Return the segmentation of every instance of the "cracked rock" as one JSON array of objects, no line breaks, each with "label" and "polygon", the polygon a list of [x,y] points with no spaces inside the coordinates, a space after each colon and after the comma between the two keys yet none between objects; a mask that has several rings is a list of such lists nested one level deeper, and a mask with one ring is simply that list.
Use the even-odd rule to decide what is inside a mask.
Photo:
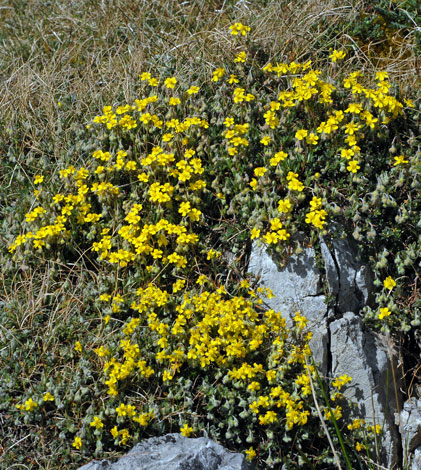
[{"label": "cracked rock", "polygon": [[220,445],[205,437],[193,439],[185,437],[179,434],[168,434],[163,436],[148,439],[134,446],[133,449],[113,464],[106,460],[98,461],[93,461],[79,468],[79,470],[201,470],[252,470],[252,466],[248,464],[243,454],[230,452]]},{"label": "cracked rock", "polygon": [[421,447],[415,449],[414,454],[412,461],[412,463],[411,470],[421,470]]},{"label": "cracked rock", "polygon": [[264,299],[268,307],[280,312],[291,321],[297,309],[307,318],[309,330],[313,332],[313,337],[310,343],[314,357],[323,375],[337,376],[347,374],[353,378],[344,395],[358,404],[361,417],[371,424],[375,423],[383,426],[384,434],[381,440],[380,458],[383,463],[389,466],[398,462],[399,436],[393,418],[393,413],[396,407],[389,356],[378,338],[364,329],[358,314],[363,307],[371,302],[373,294],[373,277],[369,267],[362,262],[353,243],[349,239],[332,240],[328,247],[326,239],[320,239],[320,245],[325,267],[325,277],[329,294],[334,297],[334,303],[328,307],[321,289],[322,280],[320,272],[316,265],[316,254],[313,248],[307,248],[299,255],[291,256],[284,267],[279,268],[264,248],[253,245],[248,269],[250,273],[260,277],[260,287],[269,287],[276,297],[269,300]]},{"label": "cracked rock", "polygon": [[[411,453],[412,453],[418,448],[418,458],[420,466],[415,468],[421,469],[421,399],[411,398],[404,403],[403,409],[400,413],[400,415],[396,414],[395,417],[396,424],[399,425],[399,429],[402,441],[403,454],[408,459]],[[416,460],[415,455],[413,461],[414,463]]]},{"label": "cracked rock", "polygon": [[352,401],[358,404],[358,409],[363,419],[372,424],[376,423],[382,426],[383,433],[381,441],[382,445],[380,456],[382,461],[389,468],[397,463],[399,441],[393,418],[396,407],[389,356],[381,342],[370,332],[364,331],[361,319],[351,312],[346,312],[341,319],[333,321],[330,326],[330,349],[332,361],[332,367],[331,372],[332,376],[338,376],[346,374],[352,377],[352,381],[343,394]]},{"label": "cracked rock", "polygon": [[332,240],[332,250],[330,250],[325,240],[321,239],[321,251],[324,259],[329,292],[337,297],[337,302],[336,309],[338,313],[342,313],[351,311],[356,313],[366,305],[371,303],[373,296],[373,275],[370,268],[362,262],[355,244],[350,239],[336,239]]},{"label": "cracked rock", "polygon": [[315,252],[313,248],[307,248],[299,255],[289,257],[286,264],[283,268],[279,268],[264,248],[253,245],[248,268],[250,273],[259,277],[261,286],[271,289],[275,297],[271,299],[264,299],[269,308],[282,313],[291,325],[294,316],[297,311],[301,312],[308,320],[308,327],[313,333],[313,337],[310,343],[315,361],[319,363],[322,373],[327,373],[328,334],[327,319],[328,308],[325,302],[325,297],[320,291],[320,273],[316,265]]}]

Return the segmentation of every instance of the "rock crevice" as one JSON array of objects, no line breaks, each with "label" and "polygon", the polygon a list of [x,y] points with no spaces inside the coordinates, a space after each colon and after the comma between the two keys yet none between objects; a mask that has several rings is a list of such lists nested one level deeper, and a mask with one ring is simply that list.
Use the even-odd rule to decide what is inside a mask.
[{"label": "rock crevice", "polygon": [[[379,452],[382,463],[389,468],[397,464],[400,456],[400,442],[393,416],[396,406],[393,388],[390,359],[386,349],[378,337],[364,328],[360,314],[365,305],[371,305],[374,293],[373,275],[369,267],[361,261],[361,257],[354,243],[347,238],[331,240],[320,238],[320,250],[324,268],[324,279],[316,264],[316,251],[312,248],[305,248],[301,254],[291,256],[281,269],[263,247],[254,244],[251,251],[248,271],[258,277],[260,285],[271,289],[276,297],[269,301],[270,308],[282,312],[292,325],[293,314],[298,310],[308,319],[308,328],[314,333],[310,344],[315,361],[319,364],[319,370],[325,376],[336,376],[347,374],[352,377],[352,384],[345,391],[344,395],[358,404],[361,417],[371,424],[381,424],[383,429],[382,446]],[[319,292],[324,280],[326,286],[327,294]]]}]

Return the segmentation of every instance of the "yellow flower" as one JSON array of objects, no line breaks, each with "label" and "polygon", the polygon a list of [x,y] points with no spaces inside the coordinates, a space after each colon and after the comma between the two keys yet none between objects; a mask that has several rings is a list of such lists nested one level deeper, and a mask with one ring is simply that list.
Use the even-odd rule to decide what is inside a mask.
[{"label": "yellow flower", "polygon": [[247,454],[246,460],[251,461],[255,458],[256,454],[256,451],[252,448],[254,447],[250,447],[249,449],[244,452]]},{"label": "yellow flower", "polygon": [[303,183],[301,182],[297,179],[296,178],[292,178],[289,182],[288,184],[288,188],[291,190],[295,190],[300,192],[303,191],[304,187]]},{"label": "yellow flower", "polygon": [[186,281],[183,279],[179,279],[172,285],[173,289],[173,293],[175,293],[183,289],[185,285]]},{"label": "yellow flower", "polygon": [[239,83],[239,81],[237,77],[235,76],[237,75],[231,74],[229,80],[228,78],[228,83],[230,84]]},{"label": "yellow flower", "polygon": [[353,135],[356,133],[354,132],[358,130],[363,126],[354,123],[352,122],[351,122],[342,127],[345,129],[345,133],[349,135]]},{"label": "yellow flower", "polygon": [[313,196],[312,201],[311,199],[310,204],[311,208],[313,211],[318,209],[322,204],[322,198],[319,198],[315,196]]},{"label": "yellow flower", "polygon": [[324,411],[325,415],[325,419],[332,420],[333,417],[335,420],[339,420],[342,416],[342,409],[340,406],[336,406],[335,408],[330,410],[327,407]]},{"label": "yellow flower", "polygon": [[226,117],[224,121],[224,125],[229,128],[230,127],[233,125],[234,125],[235,121],[234,118],[230,117]]},{"label": "yellow flower", "polygon": [[54,401],[54,396],[52,395],[48,392],[43,396],[43,401]]},{"label": "yellow flower", "polygon": [[74,349],[79,352],[82,352],[82,346],[80,342],[78,340],[75,344]]},{"label": "yellow flower", "polygon": [[199,90],[199,87],[195,86],[192,86],[187,90],[187,94],[191,95],[193,94],[197,94]]},{"label": "yellow flower", "polygon": [[140,77],[139,78],[143,81],[149,80],[151,78],[151,74],[148,72],[144,72],[138,76]]},{"label": "yellow flower", "polygon": [[272,232],[269,232],[265,234],[263,238],[264,238],[264,241],[268,244],[276,243],[278,240],[277,234]]},{"label": "yellow flower", "polygon": [[263,416],[259,416],[259,423],[263,425],[265,424],[269,424],[277,421],[277,414],[273,411],[267,411],[265,415]]},{"label": "yellow flower", "polygon": [[169,105],[171,106],[175,106],[181,103],[181,100],[179,98],[175,97],[171,97],[169,100]]},{"label": "yellow flower", "polygon": [[120,440],[121,445],[126,445],[128,439],[131,437],[129,433],[128,429],[123,429],[119,431],[119,433],[121,437],[121,442]]},{"label": "yellow flower", "polygon": [[346,158],[348,160],[352,159],[350,158],[356,153],[351,149],[341,149],[341,156],[342,158]]},{"label": "yellow flower", "polygon": [[190,212],[191,211],[191,207],[190,202],[186,201],[187,202],[182,202],[178,211],[183,217],[187,216]]},{"label": "yellow flower", "polygon": [[207,277],[204,275],[200,275],[197,280],[196,283],[200,285],[202,285],[207,281]]},{"label": "yellow flower", "polygon": [[271,227],[271,231],[273,231],[280,230],[282,227],[282,223],[279,218],[275,218],[270,220]]},{"label": "yellow flower", "polygon": [[246,53],[244,52],[240,52],[236,57],[234,60],[234,62],[240,63],[241,62],[245,62],[246,58]]},{"label": "yellow flower", "polygon": [[271,142],[271,137],[267,136],[265,136],[260,140],[260,144],[261,143],[266,146]]},{"label": "yellow flower", "polygon": [[144,172],[140,174],[138,174],[138,177],[139,181],[144,182],[148,182],[149,178],[149,176]]},{"label": "yellow flower", "polygon": [[170,77],[164,80],[164,86],[169,89],[173,89],[175,86],[177,82],[177,79],[174,77]]},{"label": "yellow flower", "polygon": [[361,419],[354,419],[351,425],[350,423],[347,427],[350,430],[352,430],[361,428],[365,423],[365,421]]},{"label": "yellow flower", "polygon": [[100,347],[95,349],[94,348],[95,355],[96,353],[99,357],[103,357],[109,353],[108,349],[107,349],[103,346]]},{"label": "yellow flower", "polygon": [[237,22],[230,26],[229,28],[231,31],[231,35],[236,35],[240,34],[244,36],[249,32],[251,28],[250,27]]},{"label": "yellow flower", "polygon": [[222,253],[218,251],[211,249],[207,252],[207,260],[211,260],[212,259],[221,257]]},{"label": "yellow flower", "polygon": [[395,166],[405,163],[409,163],[409,161],[405,159],[404,155],[399,155],[394,157],[395,162],[394,165]]},{"label": "yellow flower", "polygon": [[360,166],[359,166],[357,161],[355,160],[351,160],[348,165],[347,168],[347,170],[353,173],[356,173],[359,168],[360,170]]},{"label": "yellow flower", "polygon": [[64,199],[64,195],[57,193],[59,194],[57,194],[53,197],[53,201],[56,203],[58,203]]},{"label": "yellow flower", "polygon": [[383,284],[386,289],[392,290],[396,285],[396,283],[394,279],[390,276],[389,276],[384,280]]},{"label": "yellow flower", "polygon": [[294,321],[296,322],[296,326],[301,330],[305,328],[307,324],[307,318],[299,313],[297,311],[294,317]]},{"label": "yellow flower", "polygon": [[44,178],[44,176],[39,175],[35,175],[34,180],[34,184],[41,184],[43,182]]},{"label": "yellow flower", "polygon": [[345,111],[345,113],[353,113],[358,114],[362,112],[362,105],[358,103],[351,103]]},{"label": "yellow flower", "polygon": [[95,427],[97,429],[103,428],[104,426],[101,419],[97,416],[96,416],[92,419],[94,420],[90,422],[90,426],[93,427]]},{"label": "yellow flower", "polygon": [[27,399],[24,404],[24,409],[27,411],[31,411],[39,405],[35,402],[34,402],[32,398]]},{"label": "yellow flower", "polygon": [[271,383],[276,377],[276,370],[270,370],[266,372],[266,377],[269,383]]},{"label": "yellow flower", "polygon": [[251,382],[248,386],[248,389],[252,391],[258,390],[260,389],[260,385],[259,382],[255,381]]},{"label": "yellow flower", "polygon": [[340,391],[343,386],[352,381],[352,378],[346,374],[343,375],[335,379],[332,383],[333,387],[337,388]]},{"label": "yellow flower", "polygon": [[312,133],[310,133],[306,138],[306,140],[307,144],[316,145],[317,145],[319,138],[316,134]]},{"label": "yellow flower", "polygon": [[329,56],[332,60],[332,62],[336,62],[338,59],[342,59],[346,56],[346,52],[344,51],[338,51],[335,49]]},{"label": "yellow flower", "polygon": [[382,320],[386,317],[388,317],[392,312],[386,307],[382,308],[380,308],[380,313],[378,314],[378,318]]},{"label": "yellow flower", "polygon": [[292,206],[290,201],[287,197],[286,199],[280,200],[278,203],[278,211],[281,213],[287,213],[292,210]]},{"label": "yellow flower", "polygon": [[357,442],[356,445],[356,449],[358,452],[362,451],[365,447],[364,445],[359,442]]},{"label": "yellow flower", "polygon": [[384,71],[380,71],[375,74],[376,80],[383,81],[387,78],[388,78],[388,73]]},{"label": "yellow flower", "polygon": [[270,160],[270,164],[271,166],[275,166],[280,162],[284,160],[288,156],[285,152],[281,151],[279,152],[277,152]]},{"label": "yellow flower", "polygon": [[188,426],[187,422],[183,427],[180,428],[180,431],[183,436],[188,437],[192,432],[193,434],[193,428]]},{"label": "yellow flower", "polygon": [[308,131],[304,129],[301,129],[296,132],[295,137],[296,138],[299,140],[303,140],[308,134]]},{"label": "yellow flower", "polygon": [[259,168],[255,168],[254,173],[255,176],[258,177],[263,176],[267,171],[268,170],[264,167],[257,167]]},{"label": "yellow flower", "polygon": [[218,68],[213,72],[213,76],[211,80],[211,81],[216,82],[221,78],[223,77],[225,73],[225,69],[223,68]]},{"label": "yellow flower", "polygon": [[371,426],[370,425],[369,430],[372,432],[376,434],[381,434],[382,430],[382,428],[380,424],[375,425],[377,426]]},{"label": "yellow flower", "polygon": [[76,436],[72,445],[74,447],[77,449],[80,449],[82,446],[82,442],[81,437],[77,436]]},{"label": "yellow flower", "polygon": [[254,228],[253,228],[251,232],[251,238],[252,240],[258,238],[259,238],[260,234],[260,229]]}]

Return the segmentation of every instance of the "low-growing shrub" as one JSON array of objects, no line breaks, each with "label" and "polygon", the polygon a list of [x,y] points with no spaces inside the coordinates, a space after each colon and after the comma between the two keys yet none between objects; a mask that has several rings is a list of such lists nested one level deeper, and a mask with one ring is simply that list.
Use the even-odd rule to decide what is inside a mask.
[{"label": "low-growing shrub", "polygon": [[[59,168],[59,180],[47,180],[45,175],[34,175],[35,200],[25,217],[24,229],[9,246],[15,260],[54,260],[63,264],[83,262],[98,282],[87,295],[90,330],[82,337],[66,338],[73,342],[72,367],[47,381],[44,374],[26,390],[14,391],[13,404],[26,423],[44,423],[57,429],[74,461],[120,449],[150,435],[179,430],[185,435],[207,434],[231,448],[245,451],[264,468],[294,467],[319,468],[334,467],[336,457],[350,469],[361,464],[360,451],[373,456],[373,436],[381,430],[361,420],[344,421],[342,408],[348,406],[340,391],[350,380],[348,375],[319,382],[308,343],[312,333],[306,330],[306,319],[298,312],[290,322],[279,313],[265,307],[264,297],[273,295],[245,277],[246,255],[252,239],[264,244],[281,260],[303,248],[295,235],[305,231],[307,243],[314,243],[321,234],[328,235],[329,220],[342,222],[342,235],[351,229],[356,241],[383,244],[367,250],[375,268],[379,310],[366,309],[368,320],[391,331],[419,325],[414,303],[407,300],[419,257],[419,155],[412,129],[416,127],[415,117],[403,115],[414,103],[394,97],[387,73],[379,70],[373,78],[362,71],[353,71],[343,78],[335,65],[347,55],[334,49],[324,70],[313,69],[311,59],[303,63],[261,63],[249,53],[245,44],[248,27],[236,22],[231,28],[232,62],[216,69],[207,83],[168,74],[162,77],[146,71],[139,76],[139,99],[116,106],[108,106],[87,125],[90,135],[80,148],[83,164]],[[333,456],[319,419],[325,420],[340,457]],[[385,261],[393,248],[396,268]],[[324,419],[317,415],[318,406],[324,411]]]}]

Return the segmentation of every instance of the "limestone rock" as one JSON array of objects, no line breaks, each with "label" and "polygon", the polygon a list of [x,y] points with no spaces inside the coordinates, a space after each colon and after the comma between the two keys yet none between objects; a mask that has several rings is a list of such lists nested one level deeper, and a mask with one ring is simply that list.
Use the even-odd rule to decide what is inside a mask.
[{"label": "limestone rock", "polygon": [[325,265],[328,288],[330,293],[336,296],[336,312],[341,313],[350,311],[356,313],[372,301],[373,293],[373,275],[371,269],[361,261],[360,255],[354,243],[350,239],[333,239],[331,243],[332,248],[330,250],[325,240],[321,238],[321,250]]},{"label": "limestone rock", "polygon": [[169,434],[161,437],[150,438],[134,446],[133,449],[115,463],[111,463],[105,460],[101,461],[92,461],[78,470],[204,470],[251,470],[252,466],[247,463],[243,454],[229,452],[220,445],[205,437],[192,439],[178,434]]},{"label": "limestone rock", "polygon": [[345,389],[344,395],[357,404],[361,415],[368,423],[381,425],[383,430],[381,455],[382,453],[382,460],[389,468],[397,463],[397,448],[398,436],[394,425],[393,414],[396,409],[391,372],[391,366],[387,352],[379,340],[370,332],[364,331],[361,319],[351,312],[347,312],[338,320],[333,321],[330,326],[330,350],[332,362],[331,369],[332,376],[338,376],[346,374],[353,378],[351,385]]},{"label": "limestone rock", "polygon": [[[395,415],[396,424],[399,425],[399,430],[401,435],[403,454],[408,461],[411,454],[418,448],[417,456],[414,455],[412,469],[417,468],[421,469],[421,399],[411,398],[404,403],[403,409],[400,414]],[[414,467],[414,464],[418,459],[419,467]]]},{"label": "limestone rock", "polygon": [[421,470],[421,447],[418,448],[414,450],[414,456],[412,462],[411,470]]},{"label": "limestone rock", "polygon": [[314,333],[310,344],[315,359],[320,365],[322,372],[326,374],[328,333],[327,320],[328,308],[325,302],[325,297],[320,291],[320,273],[316,265],[316,256],[313,248],[307,248],[299,255],[289,257],[286,264],[283,268],[279,268],[263,247],[259,247],[255,243],[251,252],[248,269],[250,273],[259,277],[261,286],[271,289],[275,297],[271,299],[264,299],[269,308],[282,313],[291,325],[295,312],[300,311],[308,320],[308,327]]},{"label": "limestone rock", "polygon": [[248,270],[260,278],[260,286],[270,288],[276,297],[265,301],[267,305],[291,319],[297,310],[307,317],[309,330],[313,332],[313,338],[310,344],[315,359],[323,375],[337,376],[344,374],[350,375],[353,379],[345,394],[358,404],[361,416],[369,423],[384,424],[383,448],[381,450],[382,462],[390,466],[397,462],[399,439],[393,416],[396,406],[392,380],[391,367],[388,355],[378,338],[364,329],[358,314],[363,307],[371,302],[374,290],[371,269],[361,261],[358,251],[352,241],[347,239],[334,239],[328,244],[327,239],[320,239],[321,253],[325,267],[325,279],[329,293],[333,298],[328,306],[321,288],[322,281],[320,272],[316,265],[316,254],[313,248],[307,248],[299,255],[291,256],[284,267],[278,267],[264,248],[253,244]]}]

